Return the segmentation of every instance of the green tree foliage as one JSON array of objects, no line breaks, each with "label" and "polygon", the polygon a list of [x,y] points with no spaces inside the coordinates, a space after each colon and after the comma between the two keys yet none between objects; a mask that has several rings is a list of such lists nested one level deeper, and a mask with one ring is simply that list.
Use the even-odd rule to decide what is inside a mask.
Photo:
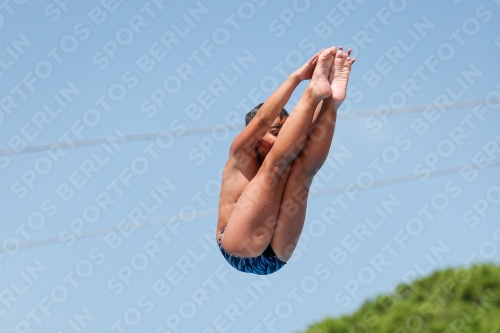
[{"label": "green tree foliage", "polygon": [[425,278],[415,281],[410,285],[399,285],[393,294],[379,296],[374,300],[366,301],[359,310],[351,315],[338,318],[328,318],[309,327],[305,333],[430,333],[500,333],[500,266],[485,264],[468,268],[450,269],[436,272]]}]

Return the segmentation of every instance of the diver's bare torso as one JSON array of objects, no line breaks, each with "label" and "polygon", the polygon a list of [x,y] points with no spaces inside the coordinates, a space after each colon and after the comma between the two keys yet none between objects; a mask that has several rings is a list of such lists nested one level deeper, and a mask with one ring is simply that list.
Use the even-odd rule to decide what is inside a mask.
[{"label": "diver's bare torso", "polygon": [[254,147],[240,151],[237,155],[231,154],[224,168],[221,187],[218,214],[218,219],[216,235],[220,235],[220,233],[225,226],[236,204],[242,193],[251,180],[255,177],[261,165]]}]

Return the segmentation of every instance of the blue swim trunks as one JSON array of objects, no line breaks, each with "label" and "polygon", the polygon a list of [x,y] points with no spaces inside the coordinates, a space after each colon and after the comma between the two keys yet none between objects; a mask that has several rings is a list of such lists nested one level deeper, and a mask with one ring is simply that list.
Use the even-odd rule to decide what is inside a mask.
[{"label": "blue swim trunks", "polygon": [[240,257],[229,253],[225,251],[222,247],[221,243],[221,239],[222,235],[225,230],[225,227],[221,232],[221,233],[218,239],[218,245],[221,252],[224,257],[232,267],[242,272],[255,274],[262,275],[266,275],[271,274],[277,271],[283,267],[286,263],[280,260],[276,255],[269,244],[268,248],[258,257]]}]

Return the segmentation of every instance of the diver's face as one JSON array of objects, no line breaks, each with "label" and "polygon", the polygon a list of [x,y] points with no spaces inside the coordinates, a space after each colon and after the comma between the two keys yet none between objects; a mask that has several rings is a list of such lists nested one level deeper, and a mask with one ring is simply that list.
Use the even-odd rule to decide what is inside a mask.
[{"label": "diver's face", "polygon": [[273,123],[270,128],[263,137],[257,144],[257,153],[259,157],[260,161],[263,161],[273,146],[280,131],[283,125],[286,120],[286,118],[277,117]]}]

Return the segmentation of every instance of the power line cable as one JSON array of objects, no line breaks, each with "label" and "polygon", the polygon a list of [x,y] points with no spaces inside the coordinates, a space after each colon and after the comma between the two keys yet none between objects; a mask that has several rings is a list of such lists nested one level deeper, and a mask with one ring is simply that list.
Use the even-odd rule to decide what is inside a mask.
[{"label": "power line cable", "polygon": [[[416,105],[389,109],[387,113],[377,112],[376,114],[376,110],[369,110],[354,112],[339,117],[344,119],[355,118],[364,118],[372,116],[375,114],[390,115],[400,115],[414,113],[424,112],[427,108],[434,104],[426,104],[424,105]],[[477,100],[462,101],[456,102],[451,102],[445,105],[442,105],[443,110],[460,109],[471,107],[484,104],[484,100],[479,99]],[[495,101],[497,102],[490,103],[487,105],[500,105],[500,101]],[[435,108],[439,109],[438,107]]]},{"label": "power line cable", "polygon": [[[362,184],[358,185],[362,190],[365,185],[370,189],[377,187],[381,187],[391,185],[410,182],[415,180],[419,180],[419,178],[413,174],[405,174],[407,175],[396,176],[394,177],[376,180],[371,184]],[[440,176],[457,173],[461,171],[465,166],[470,165],[473,170],[482,169],[472,164],[465,164],[463,165],[437,169],[429,172],[429,178],[439,177]],[[318,191],[311,196],[313,197],[321,197],[341,193],[349,186],[344,186],[340,187],[328,188]],[[496,166],[500,166],[500,159],[490,161],[492,163],[484,168],[491,168]]]},{"label": "power line cable", "polygon": [[[170,215],[151,219],[143,221],[131,222],[126,225],[114,225],[106,227],[85,230],[80,233],[67,234],[67,236],[74,236],[77,240],[102,236],[114,231],[120,231],[125,228],[132,227],[137,229],[157,226],[175,221],[183,220],[179,215]],[[377,180],[369,184],[357,184],[358,191],[368,190],[374,188],[411,182],[420,178],[413,174],[404,175]],[[481,169],[492,168],[500,165],[500,158],[492,161],[489,165],[482,167],[472,164],[466,164],[450,167],[437,169],[429,172],[428,178],[433,178],[457,173],[467,166],[474,170]],[[63,243],[58,236],[54,236],[22,242],[19,246],[19,250],[22,250],[50,245],[59,243]],[[352,189],[352,185],[343,185],[345,186],[333,187],[317,191],[310,197],[315,198],[322,197],[341,193],[348,189]],[[218,208],[214,207],[197,212],[196,219],[217,215]],[[6,253],[3,247],[0,247],[0,254]]]},{"label": "power line cable", "polygon": [[[241,130],[244,126],[243,122],[229,125],[225,124],[218,124],[209,126],[170,131],[158,131],[146,133],[118,135],[91,139],[86,139],[67,142],[57,142],[28,146],[20,150],[11,148],[6,148],[0,149],[0,156],[34,153],[58,149],[72,149],[99,145],[104,144],[134,142],[152,140],[164,137],[175,137],[190,136],[208,134],[224,125],[225,125],[228,131],[232,131]],[[339,119],[346,119],[365,118],[380,114],[384,116],[395,115],[399,115],[423,112],[429,105],[415,105],[399,108],[393,108],[384,113],[373,110],[360,111],[338,116]],[[450,103],[444,107],[446,110],[459,109],[480,105],[485,100],[472,100]],[[500,101],[493,103],[489,105],[500,105]]]}]

